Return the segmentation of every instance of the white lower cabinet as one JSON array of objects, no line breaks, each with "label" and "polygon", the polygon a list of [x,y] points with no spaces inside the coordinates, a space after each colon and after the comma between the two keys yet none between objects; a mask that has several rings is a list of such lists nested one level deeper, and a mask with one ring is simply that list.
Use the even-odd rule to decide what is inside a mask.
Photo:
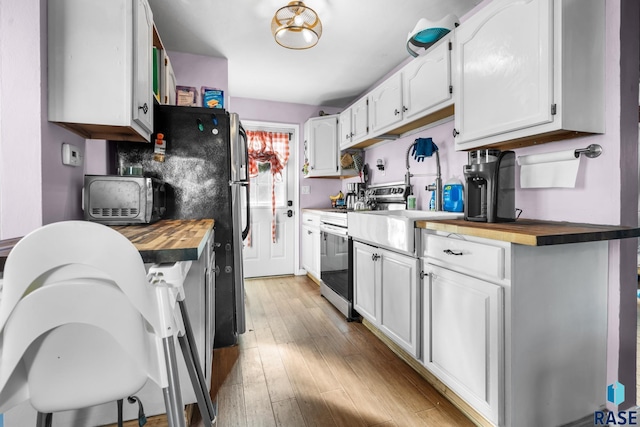
[{"label": "white lower cabinet", "polygon": [[424,277],[423,300],[424,313],[423,322],[423,359],[425,366],[475,408],[493,422],[498,423],[501,406],[501,396],[503,377],[503,289],[498,285],[429,264],[424,260],[424,272],[428,274]]},{"label": "white lower cabinet", "polygon": [[358,312],[413,357],[418,358],[420,349],[419,342],[419,317],[420,299],[418,293],[418,259],[358,242],[354,242],[354,306]]},{"label": "white lower cabinet", "polygon": [[302,253],[301,260],[302,268],[317,279],[320,279],[320,265],[322,244],[319,227],[319,216],[311,213],[304,212],[302,216],[302,232],[301,243]]},{"label": "white lower cabinet", "polygon": [[494,425],[512,427],[558,426],[572,423],[590,416],[606,404],[607,285],[608,265],[608,241],[540,246],[528,246],[464,235],[422,230],[419,249],[424,275],[422,283],[423,364],[432,374]]}]

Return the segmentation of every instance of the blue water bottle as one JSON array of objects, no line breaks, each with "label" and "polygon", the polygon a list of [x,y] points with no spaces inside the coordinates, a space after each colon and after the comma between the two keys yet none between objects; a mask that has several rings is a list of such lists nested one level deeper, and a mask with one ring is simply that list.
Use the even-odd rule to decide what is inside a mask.
[{"label": "blue water bottle", "polygon": [[445,184],[443,188],[443,210],[450,212],[463,212],[463,186],[460,180],[454,177],[448,180]]}]

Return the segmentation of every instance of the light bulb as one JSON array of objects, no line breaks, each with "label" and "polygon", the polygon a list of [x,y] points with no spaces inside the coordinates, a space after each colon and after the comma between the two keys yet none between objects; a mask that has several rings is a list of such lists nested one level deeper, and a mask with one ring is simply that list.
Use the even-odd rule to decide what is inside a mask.
[{"label": "light bulb", "polygon": [[303,18],[299,15],[296,15],[293,20],[295,25],[299,27],[301,27],[302,26],[304,22]]},{"label": "light bulb", "polygon": [[303,37],[306,43],[311,43],[313,40],[313,36],[311,31],[307,29],[305,29],[302,31]]}]

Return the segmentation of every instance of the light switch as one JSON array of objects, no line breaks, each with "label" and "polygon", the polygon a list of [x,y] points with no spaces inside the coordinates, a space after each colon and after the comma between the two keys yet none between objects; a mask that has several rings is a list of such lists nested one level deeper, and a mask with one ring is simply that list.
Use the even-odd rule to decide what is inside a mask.
[{"label": "light switch", "polygon": [[83,157],[82,155],[76,146],[66,143],[62,143],[62,162],[64,165],[75,166],[73,167],[81,166],[83,162]]},{"label": "light switch", "polygon": [[310,187],[308,186],[302,186],[301,189],[301,194],[310,194]]}]

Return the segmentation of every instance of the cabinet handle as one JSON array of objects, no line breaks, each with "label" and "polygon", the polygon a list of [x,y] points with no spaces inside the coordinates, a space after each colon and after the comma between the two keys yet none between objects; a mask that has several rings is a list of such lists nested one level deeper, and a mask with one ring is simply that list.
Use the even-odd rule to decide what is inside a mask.
[{"label": "cabinet handle", "polygon": [[459,133],[455,128],[454,128],[452,133],[454,138],[455,137],[460,134]]},{"label": "cabinet handle", "polygon": [[400,113],[401,112],[397,109],[394,110],[394,115],[399,115]]},{"label": "cabinet handle", "polygon": [[454,251],[450,249],[447,249],[443,250],[443,252],[448,255],[461,256],[463,255],[463,252],[461,251]]},{"label": "cabinet handle", "polygon": [[147,114],[149,108],[148,107],[147,103],[146,104],[145,102],[143,106],[139,106],[138,109],[142,109],[144,114]]},{"label": "cabinet handle", "polygon": [[353,137],[354,135],[353,131],[352,133],[351,131],[350,137]]},{"label": "cabinet handle", "polygon": [[408,108],[405,106],[403,106],[402,111],[404,112],[408,111]]},{"label": "cabinet handle", "polygon": [[380,255],[376,254],[372,254],[372,261],[377,261],[380,257]]}]

